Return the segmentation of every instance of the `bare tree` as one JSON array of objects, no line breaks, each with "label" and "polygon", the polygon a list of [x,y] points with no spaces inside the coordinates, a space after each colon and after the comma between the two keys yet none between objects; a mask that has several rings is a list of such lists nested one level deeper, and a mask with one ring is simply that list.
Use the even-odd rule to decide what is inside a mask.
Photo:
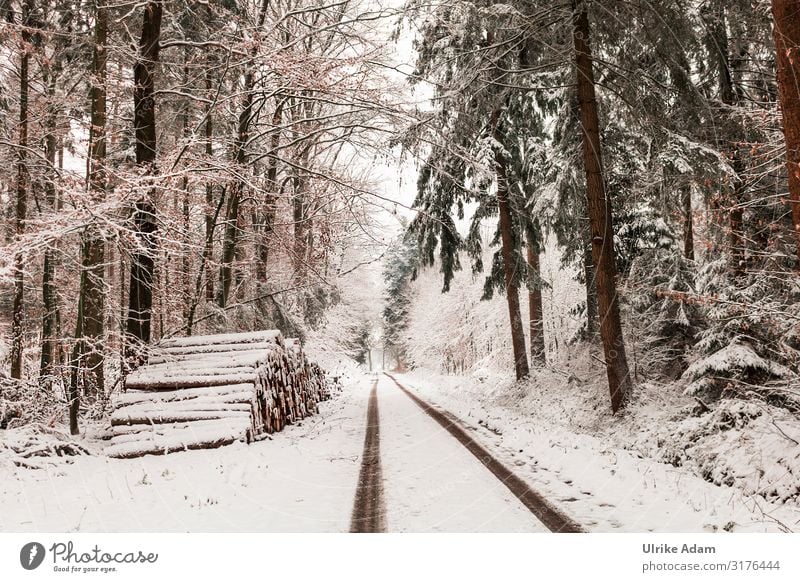
[{"label": "bare tree", "polygon": [[[19,131],[17,157],[17,186],[15,212],[15,231],[18,238],[24,234],[27,214],[28,193],[27,189],[30,178],[28,166],[28,133],[29,77],[30,52],[32,48],[32,36],[30,32],[31,18],[34,7],[32,0],[24,0],[22,4],[20,28],[21,34],[19,81]],[[18,379],[22,378],[24,365],[24,281],[25,269],[23,252],[19,250],[14,255],[14,286],[12,328],[11,367],[10,374],[12,378]]]},{"label": "bare tree", "polygon": [[149,344],[151,333],[154,269],[155,233],[157,228],[153,198],[155,188],[153,181],[157,172],[156,163],[156,102],[154,92],[154,75],[159,56],[163,4],[162,0],[153,0],[146,3],[143,11],[142,28],[137,58],[134,68],[134,120],[136,161],[149,185],[146,193],[136,202],[133,217],[134,227],[139,244],[132,256],[129,293],[129,306],[127,320],[127,336],[132,345],[128,347],[134,350],[142,344]]}]

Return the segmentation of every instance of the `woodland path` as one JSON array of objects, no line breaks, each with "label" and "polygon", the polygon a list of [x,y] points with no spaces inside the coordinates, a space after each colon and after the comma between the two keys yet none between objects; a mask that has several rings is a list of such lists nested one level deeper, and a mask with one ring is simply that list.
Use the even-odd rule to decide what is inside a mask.
[{"label": "woodland path", "polygon": [[469,435],[469,429],[448,413],[427,403],[387,373],[375,379],[371,385],[363,457],[352,515],[351,532],[414,531],[579,532],[581,528],[550,504]]}]

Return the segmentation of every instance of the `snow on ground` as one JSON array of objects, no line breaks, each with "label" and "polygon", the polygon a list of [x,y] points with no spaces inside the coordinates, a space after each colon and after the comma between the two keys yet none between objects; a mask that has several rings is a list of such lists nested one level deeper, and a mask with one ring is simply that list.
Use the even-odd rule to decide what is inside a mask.
[{"label": "snow on ground", "polygon": [[[473,429],[472,434],[556,506],[591,531],[735,531],[800,531],[800,510],[796,504],[800,426],[791,414],[748,401],[730,401],[698,416],[686,411],[696,402],[674,386],[639,385],[628,412],[613,418],[608,410],[602,371],[585,364],[534,371],[532,381],[520,386],[484,368],[470,377],[444,376],[421,370],[397,377],[401,382],[458,416]],[[0,430],[0,531],[190,531],[283,532],[348,531],[361,461],[371,377],[336,352],[316,352],[310,357],[322,360],[344,387],[313,416],[262,442],[125,460],[106,458],[96,427],[77,440],[78,448],[47,427]],[[381,377],[378,391],[384,488],[389,531],[542,531],[542,526],[481,464],[389,381]],[[60,451],[73,456],[57,457],[47,452]]]},{"label": "snow on ground", "polygon": [[[368,384],[365,377],[351,383],[346,391],[321,404],[321,412],[263,441],[249,445],[238,443],[217,449],[191,451],[127,460],[102,457],[102,443],[88,438],[78,442],[92,448],[97,455],[57,460],[36,471],[17,467],[8,456],[0,456],[0,531],[189,532],[289,532],[348,531],[353,498],[358,476],[364,434]],[[0,431],[4,440],[15,439],[15,431]]]},{"label": "snow on ground", "polygon": [[[635,397],[630,412],[620,418],[612,417],[601,392],[601,383],[565,370],[534,371],[533,380],[518,388],[511,380],[483,371],[470,377],[442,376],[423,369],[397,378],[429,400],[442,406],[476,429],[474,435],[550,500],[592,531],[714,532],[800,531],[800,508],[793,503],[777,504],[739,487],[719,486],[702,478],[689,462],[677,467],[666,463],[660,452],[681,442],[672,434],[680,420],[672,419],[678,400],[690,401],[673,386],[671,393]],[[740,471],[760,472],[751,465],[757,461],[751,440],[751,450],[743,448],[740,441],[719,437],[728,449],[712,457],[716,468],[732,465]],[[791,441],[768,440],[756,448],[763,456],[786,457],[800,453]],[[797,485],[797,478],[789,475],[791,481],[784,486]],[[768,428],[766,416],[759,428]],[[779,431],[770,430],[770,440]],[[715,443],[704,443],[711,450]]]},{"label": "snow on ground", "polygon": [[384,476],[388,531],[435,532],[544,532],[548,531],[508,489],[460,443],[383,375],[379,383],[378,394],[381,434],[381,462]]},{"label": "snow on ground", "polygon": [[[40,470],[14,464],[20,457],[0,448],[0,531],[190,532],[213,531],[260,532],[341,532],[349,530],[366,426],[366,409],[371,377],[360,374],[358,369],[347,365],[348,378],[341,393],[321,405],[321,413],[274,435],[272,439],[248,445],[238,443],[217,449],[199,450],[125,460],[107,458],[95,431],[77,441],[94,455],[37,459]],[[381,425],[381,452],[389,531],[427,531],[472,532],[479,531],[544,532],[544,526],[469,452],[387,379],[381,376],[378,393]],[[3,431],[3,442],[19,444],[18,451],[40,446],[50,432],[31,433],[30,427]],[[62,443],[70,438],[52,433],[52,441]]]}]

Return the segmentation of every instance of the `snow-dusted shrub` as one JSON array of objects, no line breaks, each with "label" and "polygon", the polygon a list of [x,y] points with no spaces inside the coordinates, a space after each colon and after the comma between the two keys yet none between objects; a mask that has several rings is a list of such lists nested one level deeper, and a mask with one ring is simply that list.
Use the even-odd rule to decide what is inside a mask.
[{"label": "snow-dusted shrub", "polygon": [[79,443],[73,441],[69,435],[39,423],[32,423],[20,428],[7,431],[0,443],[0,463],[7,461],[18,467],[29,469],[41,469],[58,462],[62,462],[63,458],[90,454],[89,450]]},{"label": "snow-dusted shrub", "polygon": [[33,423],[41,423],[51,426],[62,419],[66,412],[66,403],[63,395],[44,389],[36,383],[14,380],[0,374],[0,429],[7,429],[27,425]]},{"label": "snow-dusted shrub", "polygon": [[796,419],[787,411],[755,401],[724,400],[711,412],[698,416],[687,417],[676,428],[661,436],[659,454],[661,459],[676,466],[688,466],[708,481],[718,485],[739,486],[746,495],[760,495],[770,501],[793,502],[800,500],[800,433]]},{"label": "snow-dusted shrub", "polygon": [[695,344],[697,334],[704,322],[702,306],[697,301],[694,288],[693,265],[675,250],[657,249],[642,252],[632,265],[626,290],[631,313],[629,319],[630,333],[642,347],[641,365],[645,373],[675,378],[685,371],[687,351]]},{"label": "snow-dusted shrub", "polygon": [[701,333],[696,349],[698,356],[684,374],[684,378],[688,383],[687,392],[703,398],[743,395],[753,392],[767,396],[772,402],[781,403],[782,399],[765,387],[765,383],[780,379],[788,380],[795,377],[800,356],[797,332],[800,319],[800,291],[796,284],[796,277],[785,275],[771,276],[765,272],[756,273],[746,279],[733,281],[727,274],[727,266],[723,258],[706,265],[698,277],[698,297],[707,307],[708,328]]}]

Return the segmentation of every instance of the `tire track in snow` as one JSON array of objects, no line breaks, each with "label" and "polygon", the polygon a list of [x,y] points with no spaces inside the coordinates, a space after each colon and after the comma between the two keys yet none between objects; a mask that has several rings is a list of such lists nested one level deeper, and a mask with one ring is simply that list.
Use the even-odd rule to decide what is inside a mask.
[{"label": "tire track in snow", "polygon": [[492,455],[489,451],[470,436],[457,418],[445,411],[439,410],[417,396],[396,380],[391,374],[385,373],[395,384],[402,391],[431,417],[443,427],[467,449],[527,507],[547,528],[556,533],[580,533],[584,531],[580,525],[554,507],[543,497],[531,488],[528,484]]},{"label": "tire track in snow", "polygon": [[361,466],[352,515],[350,533],[377,533],[386,531],[386,513],[384,500],[383,479],[380,458],[380,446],[379,417],[377,391],[378,380],[374,379],[372,384],[367,411],[367,424]]}]

